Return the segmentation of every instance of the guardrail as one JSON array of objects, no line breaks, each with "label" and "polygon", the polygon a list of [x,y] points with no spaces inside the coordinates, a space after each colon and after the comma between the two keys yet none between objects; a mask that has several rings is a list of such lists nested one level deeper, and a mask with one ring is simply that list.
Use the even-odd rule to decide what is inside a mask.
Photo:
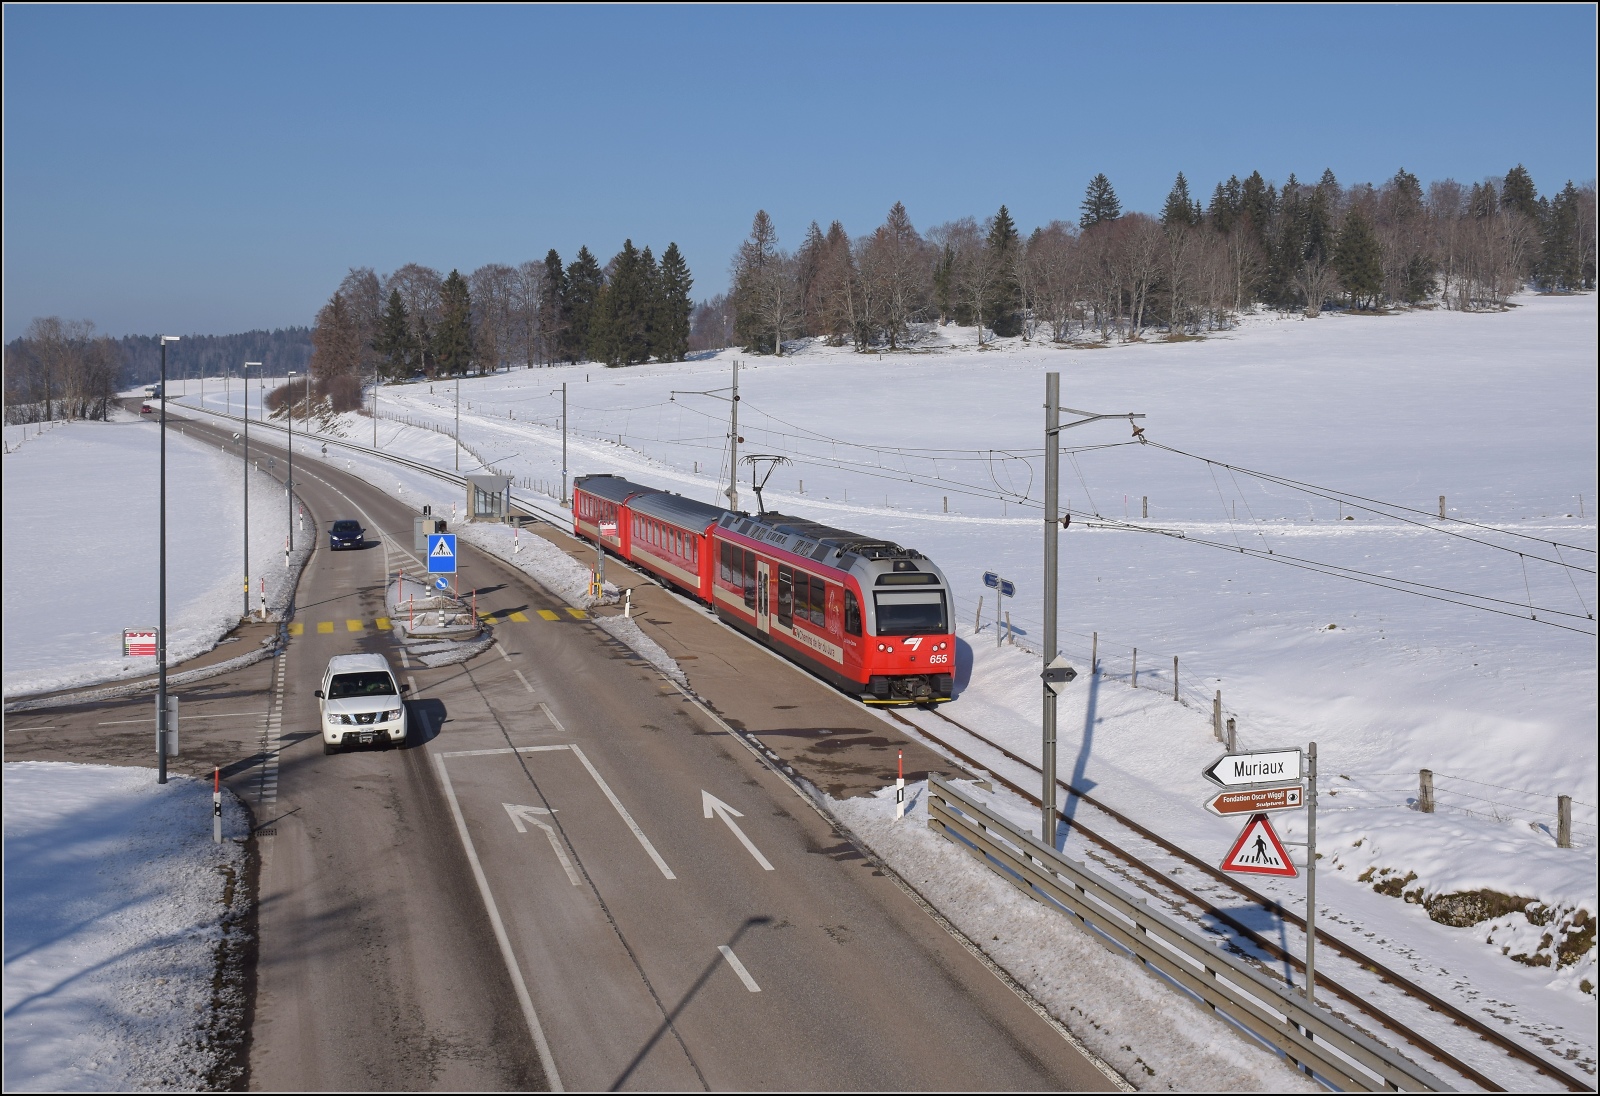
[{"label": "guardrail", "polygon": [[1100,942],[1135,959],[1176,989],[1260,1041],[1282,1052],[1289,1060],[1324,1083],[1343,1090],[1448,1091],[1448,1086],[1434,1075],[1304,999],[1300,992],[1274,981],[1176,921],[1039,841],[940,777],[929,776],[929,825],[1029,896],[1077,919]]}]

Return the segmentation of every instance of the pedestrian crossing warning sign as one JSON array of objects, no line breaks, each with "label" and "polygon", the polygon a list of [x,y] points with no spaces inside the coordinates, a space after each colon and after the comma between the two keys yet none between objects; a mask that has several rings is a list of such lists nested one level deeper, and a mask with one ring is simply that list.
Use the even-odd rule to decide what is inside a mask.
[{"label": "pedestrian crossing warning sign", "polygon": [[1266,814],[1259,813],[1251,816],[1237,840],[1220,865],[1223,871],[1238,873],[1293,877],[1297,876],[1297,871],[1283,843],[1274,830]]},{"label": "pedestrian crossing warning sign", "polygon": [[456,574],[457,553],[456,534],[427,534],[428,546],[428,574]]}]

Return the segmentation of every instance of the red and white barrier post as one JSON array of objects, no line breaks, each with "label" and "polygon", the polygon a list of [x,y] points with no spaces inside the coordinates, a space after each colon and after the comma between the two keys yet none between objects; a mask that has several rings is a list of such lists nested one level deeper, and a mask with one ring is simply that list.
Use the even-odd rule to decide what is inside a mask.
[{"label": "red and white barrier post", "polygon": [[263,576],[260,580],[260,620],[265,621],[267,617],[267,611],[265,595],[265,581]]},{"label": "red and white barrier post", "polygon": [[220,786],[220,768],[216,767],[214,771],[213,816],[213,831],[214,843],[220,843],[222,839],[222,816]]},{"label": "red and white barrier post", "polygon": [[898,775],[896,789],[896,821],[904,816],[906,808],[905,783],[903,765],[903,749],[897,751]]}]

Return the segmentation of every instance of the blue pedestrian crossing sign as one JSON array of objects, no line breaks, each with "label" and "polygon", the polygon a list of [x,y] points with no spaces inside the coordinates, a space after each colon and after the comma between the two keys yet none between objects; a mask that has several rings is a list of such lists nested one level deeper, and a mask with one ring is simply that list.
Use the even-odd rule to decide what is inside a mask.
[{"label": "blue pedestrian crossing sign", "polygon": [[427,534],[427,569],[429,574],[455,574],[457,570],[457,534]]}]

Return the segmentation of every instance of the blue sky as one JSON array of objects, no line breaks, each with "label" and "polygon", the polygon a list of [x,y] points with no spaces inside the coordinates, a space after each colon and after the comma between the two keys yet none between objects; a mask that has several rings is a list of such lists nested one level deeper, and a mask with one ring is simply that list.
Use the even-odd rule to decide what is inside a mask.
[{"label": "blue sky", "polygon": [[1075,215],[1090,176],[1107,172],[1127,208],[1156,210],[1179,169],[1201,197],[1229,173],[1313,177],[1330,166],[1343,182],[1380,181],[1402,166],[1423,178],[1479,179],[1525,163],[1542,193],[1596,176],[1594,7],[1433,7],[756,7],[6,7],[5,16],[3,337],[10,340],[37,314],[92,319],[108,333],[223,332],[306,323],[352,264],[388,271],[410,260],[449,270],[591,248],[604,262],[627,237],[660,250],[677,240],[705,297],[726,287],[728,260],[758,207],[769,210],[790,247],[813,218],[865,233],[900,199],[919,228],[1007,204],[1023,228]]}]

